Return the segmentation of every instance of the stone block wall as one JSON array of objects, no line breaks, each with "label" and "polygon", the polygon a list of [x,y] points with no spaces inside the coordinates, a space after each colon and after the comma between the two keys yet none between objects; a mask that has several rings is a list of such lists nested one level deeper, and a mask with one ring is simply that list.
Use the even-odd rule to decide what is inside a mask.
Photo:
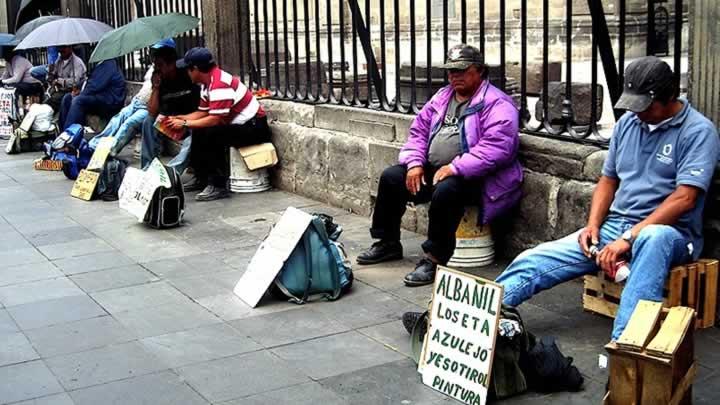
[{"label": "stone block wall", "polygon": [[[273,174],[273,182],[276,187],[333,205],[361,215],[371,215],[379,177],[386,167],[397,163],[398,150],[406,140],[412,116],[331,105],[312,105],[272,100],[262,100],[270,118],[274,142],[281,160]],[[521,158],[525,167],[524,198],[518,207],[496,232],[495,237],[504,250],[501,254],[511,255],[544,241],[564,236],[585,224],[594,184],[599,176],[606,152],[602,149],[528,135],[521,135]],[[427,232],[427,205],[409,208],[403,222],[404,228],[421,233]]]}]

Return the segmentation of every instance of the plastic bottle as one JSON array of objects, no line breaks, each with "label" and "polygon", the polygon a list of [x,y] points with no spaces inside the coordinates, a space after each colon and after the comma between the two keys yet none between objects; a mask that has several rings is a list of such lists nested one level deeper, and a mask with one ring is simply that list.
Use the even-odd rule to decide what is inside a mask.
[{"label": "plastic bottle", "polygon": [[[629,264],[626,259],[622,259],[615,263],[613,267],[612,274],[608,274],[614,279],[615,282],[621,282],[625,280],[629,276],[630,270]],[[592,258],[596,258],[601,249],[596,245],[590,245],[589,252]]]}]

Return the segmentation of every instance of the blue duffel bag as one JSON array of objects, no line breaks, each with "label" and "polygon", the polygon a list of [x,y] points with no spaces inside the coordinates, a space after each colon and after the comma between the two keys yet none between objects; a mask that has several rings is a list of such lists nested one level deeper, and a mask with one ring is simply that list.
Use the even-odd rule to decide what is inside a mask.
[{"label": "blue duffel bag", "polygon": [[353,279],[352,269],[341,244],[329,238],[326,229],[326,225],[322,218],[315,216],[298,243],[284,264],[274,283],[275,288],[271,288],[272,295],[276,297],[287,297],[292,302],[299,304],[305,303],[311,295],[320,295],[329,300],[335,300],[339,298],[352,287]]}]

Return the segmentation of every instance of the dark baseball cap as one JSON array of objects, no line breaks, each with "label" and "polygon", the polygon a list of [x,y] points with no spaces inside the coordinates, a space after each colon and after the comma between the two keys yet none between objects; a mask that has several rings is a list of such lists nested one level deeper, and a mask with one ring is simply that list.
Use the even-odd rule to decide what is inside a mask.
[{"label": "dark baseball cap", "polygon": [[448,52],[446,63],[440,66],[440,68],[458,70],[464,70],[468,68],[472,65],[483,65],[484,63],[481,52],[475,47],[465,44],[460,44],[452,47]]},{"label": "dark baseball cap", "polygon": [[673,73],[669,65],[661,59],[654,56],[648,56],[636,60],[629,64],[625,71],[624,82],[624,88],[621,96],[615,106],[616,109],[628,110],[637,113],[642,112],[648,109],[658,92],[666,89],[674,84],[675,78]]},{"label": "dark baseball cap", "polygon": [[215,62],[212,54],[207,48],[199,47],[194,47],[186,52],[183,58],[177,60],[176,65],[177,68],[182,69],[187,68],[191,66],[202,67],[206,67]]}]

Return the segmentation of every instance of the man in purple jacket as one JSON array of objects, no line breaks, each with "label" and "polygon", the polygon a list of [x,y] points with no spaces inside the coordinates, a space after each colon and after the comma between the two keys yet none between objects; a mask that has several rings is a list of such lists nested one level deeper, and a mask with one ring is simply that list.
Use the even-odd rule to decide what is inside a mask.
[{"label": "man in purple jacket", "polygon": [[481,220],[485,225],[517,203],[521,195],[522,169],[517,160],[519,141],[519,114],[511,98],[488,82],[487,69],[478,48],[462,44],[450,49],[447,62],[443,67],[448,70],[450,85],[438,91],[417,116],[411,126],[408,140],[399,154],[399,165],[387,168],[380,178],[377,198],[370,231],[373,238],[380,240],[356,258],[359,264],[373,264],[402,258],[403,253],[400,241],[400,225],[408,200],[418,204],[430,201],[428,239],[421,245],[426,255],[404,281],[409,287],[433,283],[437,265],[445,265],[453,254],[456,242],[455,233],[464,213],[464,206],[478,204],[482,212]]}]

